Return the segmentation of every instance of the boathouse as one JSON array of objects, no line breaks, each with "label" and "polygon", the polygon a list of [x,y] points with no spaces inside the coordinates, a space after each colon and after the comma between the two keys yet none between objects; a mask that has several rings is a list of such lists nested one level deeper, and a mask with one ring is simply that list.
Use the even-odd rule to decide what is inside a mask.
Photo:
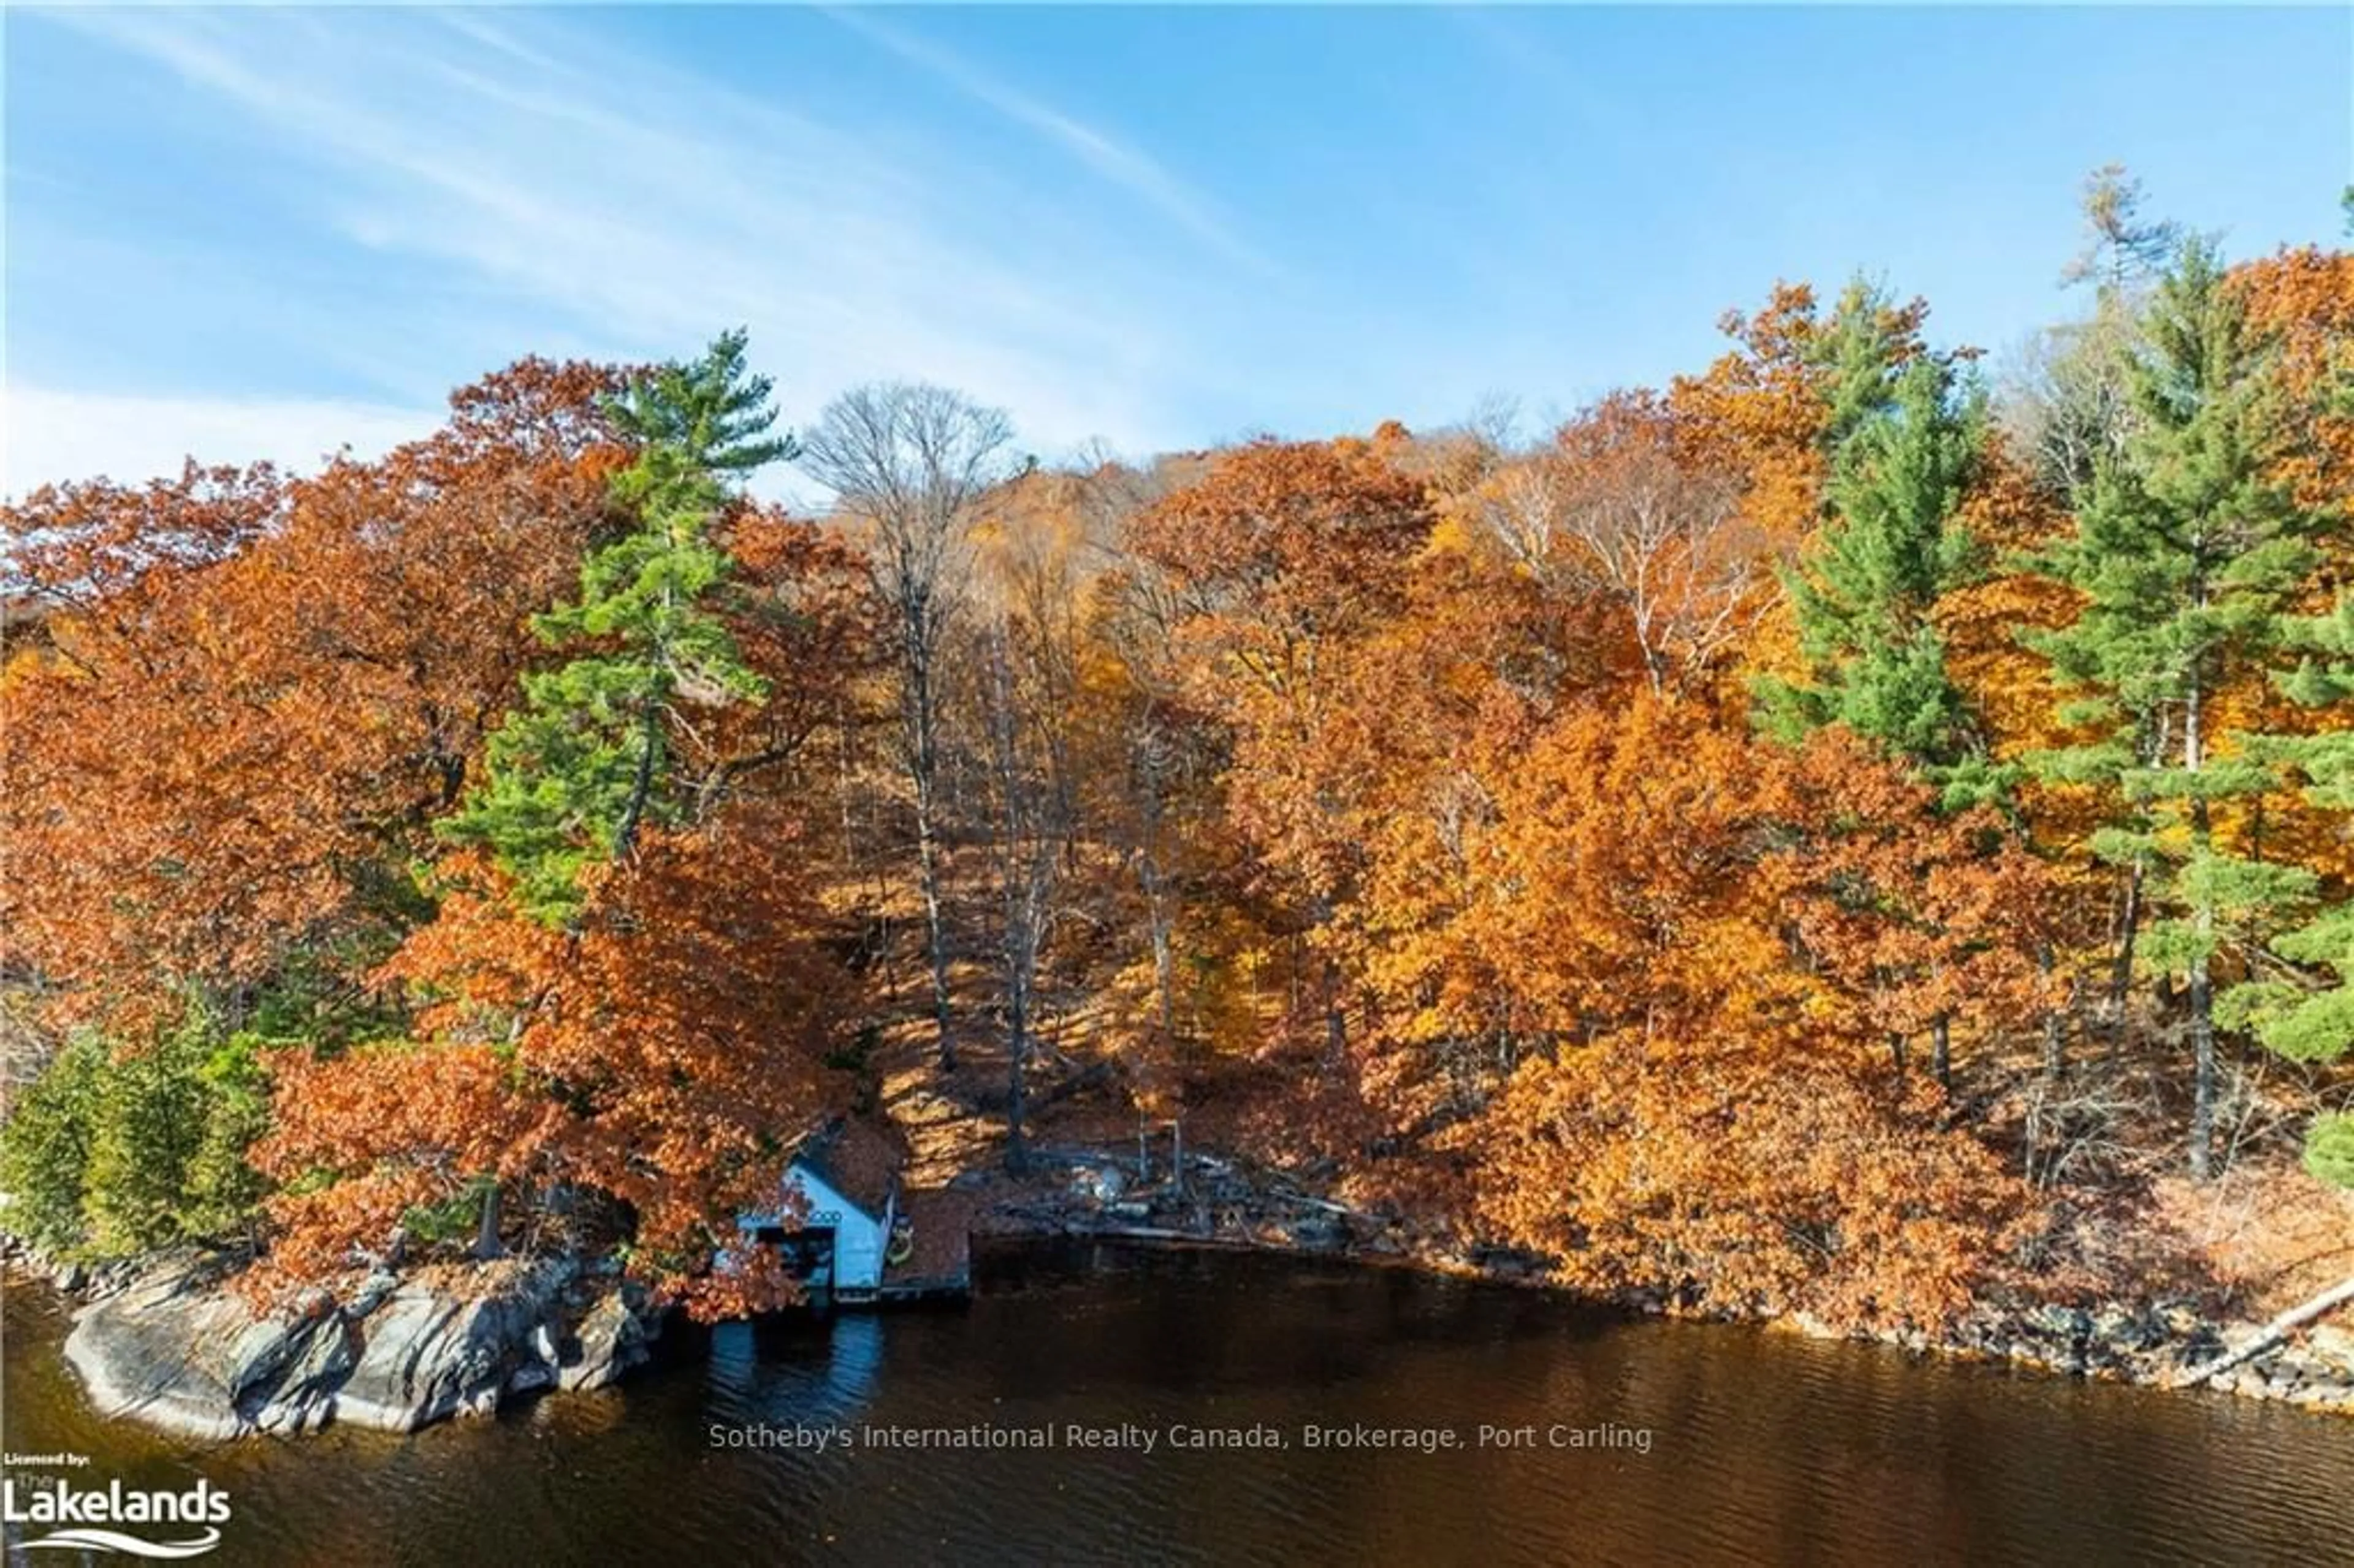
[{"label": "boathouse", "polygon": [[780,1202],[774,1210],[741,1214],[737,1225],[753,1240],[775,1245],[812,1295],[835,1303],[851,1304],[966,1294],[970,1288],[970,1230],[973,1208],[966,1194],[948,1190],[904,1190],[902,1181],[907,1151],[896,1132],[868,1118],[843,1117],[811,1134],[795,1151],[779,1184],[780,1193],[797,1192],[801,1202]]}]

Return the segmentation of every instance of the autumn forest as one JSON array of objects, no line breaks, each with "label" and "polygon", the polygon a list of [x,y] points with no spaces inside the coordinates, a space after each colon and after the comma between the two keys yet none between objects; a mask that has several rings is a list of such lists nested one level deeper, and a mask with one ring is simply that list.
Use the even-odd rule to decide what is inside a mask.
[{"label": "autumn forest", "polygon": [[[2228,1181],[2354,1186],[2354,254],[2303,248],[2235,262],[2107,169],[2085,187],[2085,246],[2027,351],[1944,343],[1931,305],[1872,280],[1777,284],[1724,321],[1722,355],[1660,387],[1622,389],[1533,434],[1500,405],[1453,426],[1040,463],[981,389],[885,383],[822,400],[793,382],[788,348],[731,332],[661,366],[521,361],[454,393],[441,429],[378,459],[49,486],[8,506],[0,906],[14,1102],[0,1155],[13,1226],[60,1255],[112,1257],[190,1240],[238,1248],[260,1291],[334,1279],[375,1259],[596,1250],[706,1317],[774,1304],[792,1288],[772,1260],[712,1265],[806,1130],[915,1076],[987,1125],[993,1160],[1018,1174],[1054,1115],[1171,1122],[1463,1245],[1518,1249],[1560,1284],[1712,1312],[1934,1323],[1990,1291],[2131,1290],[2184,1260],[2165,1216]],[[833,498],[806,516],[759,497],[788,471]]]}]

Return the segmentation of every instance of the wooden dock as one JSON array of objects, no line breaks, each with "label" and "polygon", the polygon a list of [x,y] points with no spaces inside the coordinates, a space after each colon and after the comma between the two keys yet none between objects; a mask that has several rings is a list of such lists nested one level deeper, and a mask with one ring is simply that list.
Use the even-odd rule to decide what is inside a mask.
[{"label": "wooden dock", "polygon": [[[971,1193],[947,1189],[904,1192],[898,1197],[898,1212],[907,1224],[906,1255],[888,1256],[876,1298],[880,1303],[969,1296],[971,1288],[971,1226],[977,1205]],[[900,1251],[895,1237],[894,1253]]]}]

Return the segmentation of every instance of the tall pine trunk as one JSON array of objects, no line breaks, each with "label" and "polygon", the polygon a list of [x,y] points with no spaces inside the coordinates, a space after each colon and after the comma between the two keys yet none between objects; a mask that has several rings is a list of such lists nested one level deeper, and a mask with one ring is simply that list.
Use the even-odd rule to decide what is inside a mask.
[{"label": "tall pine trunk", "polygon": [[2132,982],[2136,944],[2142,906],[2146,868],[2143,859],[2137,857],[2129,869],[2126,879],[2117,947],[2108,1001],[2109,1021],[2114,1044],[2122,1048],[2127,1029],[2127,1005]]},{"label": "tall pine trunk", "polygon": [[[2211,969],[2207,948],[2212,933],[2211,900],[2203,893],[2194,916],[2196,938],[2190,970],[2189,998],[2194,1065],[2189,1170],[2194,1178],[2204,1181],[2211,1176],[2216,1063]],[[2202,768],[2202,685],[2194,673],[2187,705],[2184,755],[2186,771],[2195,779]],[[2194,782],[2192,789],[2191,815],[2195,854],[2202,856],[2211,852],[2212,838],[2210,807]]]},{"label": "tall pine trunk", "polygon": [[1172,1047],[1176,1033],[1175,1026],[1174,965],[1172,920],[1157,871],[1146,874],[1147,907],[1159,1024],[1164,1049]]},{"label": "tall pine trunk", "polygon": [[626,860],[631,854],[652,790],[662,747],[662,716],[658,708],[650,707],[642,724],[639,752],[631,793],[616,832],[613,853],[616,860]]},{"label": "tall pine trunk", "polygon": [[2212,1150],[2217,1072],[2215,1035],[2211,1014],[2212,994],[2207,958],[2202,954],[2193,959],[2190,989],[2194,1063],[2193,1106],[2190,1130],[2190,1170],[2194,1178],[2203,1181],[2212,1175]]}]

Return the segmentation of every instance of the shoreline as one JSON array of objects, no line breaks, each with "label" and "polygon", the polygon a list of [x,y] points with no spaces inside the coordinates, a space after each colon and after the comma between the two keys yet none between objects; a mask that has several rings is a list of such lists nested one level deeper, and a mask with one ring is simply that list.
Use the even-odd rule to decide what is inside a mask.
[{"label": "shoreline", "polygon": [[2217,1375],[2191,1383],[2183,1374],[2260,1335],[2265,1325],[2249,1319],[2216,1319],[2176,1302],[2107,1302],[2094,1309],[2028,1301],[1981,1301],[1941,1334],[1920,1329],[1850,1327],[1829,1322],[1805,1311],[1766,1314],[1680,1310],[1640,1290],[1612,1297],[1581,1294],[1532,1274],[1499,1270],[1444,1256],[1271,1243],[1246,1238],[1076,1222],[1063,1228],[999,1232],[1003,1240],[1097,1240],[1170,1248],[1258,1253],[1407,1270],[1426,1276],[1562,1295],[1636,1319],[1723,1325],[1821,1340],[1881,1345],[1922,1360],[2011,1365],[2052,1378],[2187,1393],[2222,1393],[2354,1419],[2354,1329],[2320,1325]]},{"label": "shoreline", "polygon": [[[221,1286],[218,1258],[186,1251],[100,1266],[58,1265],[5,1237],[0,1270],[56,1290],[70,1319],[61,1351],[99,1414],[208,1442],[264,1434],[293,1436],[337,1423],[405,1434],[455,1417],[493,1415],[507,1401],[609,1386],[647,1362],[668,1317],[602,1260],[547,1258],[482,1266],[452,1291],[445,1273],[427,1280],[376,1272],[343,1296],[314,1289],[292,1309],[259,1317]],[[1579,1294],[1547,1278],[1540,1261],[1516,1253],[1449,1251],[1386,1217],[1246,1178],[1238,1162],[1197,1153],[1198,1190],[1128,1190],[1119,1156],[1098,1150],[1038,1150],[1047,1171],[1020,1181],[981,1169],[957,1178],[981,1198],[974,1239],[990,1242],[1099,1241],[1150,1247],[1255,1252],[1556,1293],[1637,1319],[1716,1322],[1814,1339],[1882,1344],[1914,1357],[2014,1365],[2043,1375],[2176,1392],[2218,1392],[2354,1417],[2354,1329],[2315,1324],[2220,1374],[2191,1383],[2184,1374],[2260,1337],[2264,1324],[2208,1316],[2185,1300],[2106,1301],[2081,1308],[2027,1300],[1983,1300],[1942,1330],[1841,1326],[1799,1311],[1768,1315],[1681,1309],[1656,1291]]]},{"label": "shoreline", "polygon": [[1197,1152],[1187,1160],[1204,1190],[1173,1195],[1164,1187],[1128,1191],[1126,1156],[1097,1148],[1035,1151],[1064,1170],[1059,1189],[1033,1181],[989,1211],[1004,1235],[1093,1236],[1152,1245],[1229,1247],[1411,1268],[1436,1276],[1560,1292],[1637,1317],[1746,1325],[1815,1339],[1882,1344],[1915,1356],[2015,1365],[2047,1375],[2176,1392],[2221,1392],[2354,1417],[2354,1315],[2340,1325],[2311,1324],[2219,1374],[2191,1383],[2185,1375],[2263,1339],[2269,1324],[2206,1311],[2188,1298],[2105,1298],[2074,1306],[2025,1297],[1988,1297],[1941,1329],[1835,1324],[1801,1310],[1770,1313],[1681,1309],[1656,1288],[1595,1295],[1573,1291],[1548,1277],[1544,1259],[1509,1248],[1455,1248],[1413,1234],[1401,1222],[1294,1189],[1290,1178],[1272,1172],[1246,1173],[1245,1162]]}]

